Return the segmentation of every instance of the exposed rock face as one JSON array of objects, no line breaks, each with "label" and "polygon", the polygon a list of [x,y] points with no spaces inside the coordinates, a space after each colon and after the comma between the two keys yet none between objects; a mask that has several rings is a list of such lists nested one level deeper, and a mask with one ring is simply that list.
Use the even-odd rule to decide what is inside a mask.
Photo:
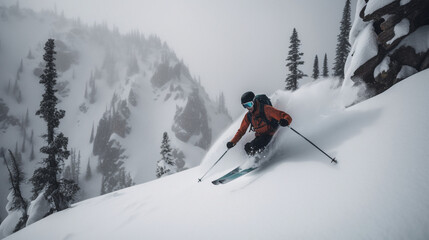
[{"label": "exposed rock face", "polygon": [[204,149],[208,149],[210,145],[212,139],[211,130],[208,123],[208,117],[206,108],[203,99],[200,97],[198,88],[194,88],[192,93],[189,95],[187,103],[185,107],[177,109],[175,117],[175,122],[172,129],[175,134],[177,138],[185,142],[191,141],[191,143]]},{"label": "exposed rock face", "polygon": [[[359,0],[357,6],[358,15],[360,19],[355,20],[354,25],[360,25],[359,27],[355,26],[355,32],[352,31],[350,37],[352,45],[357,41],[360,30],[363,30],[364,26],[372,25],[372,31],[375,37],[377,50],[377,54],[369,59],[359,66],[352,67],[350,77],[353,82],[364,81],[375,95],[383,92],[394,84],[415,73],[423,70],[429,67],[429,0],[393,0],[388,4],[377,8],[376,5],[383,5],[383,3],[376,3],[380,0]],[[367,51],[367,49],[356,49],[350,54],[349,58],[353,58],[356,51]]]}]

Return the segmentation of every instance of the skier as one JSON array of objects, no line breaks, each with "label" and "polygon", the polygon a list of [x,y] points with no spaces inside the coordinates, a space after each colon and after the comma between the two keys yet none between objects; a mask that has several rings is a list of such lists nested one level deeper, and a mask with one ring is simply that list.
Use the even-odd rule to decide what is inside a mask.
[{"label": "skier", "polygon": [[255,139],[245,144],[244,149],[249,156],[252,156],[263,151],[271,140],[279,125],[285,127],[289,125],[292,121],[292,119],[290,115],[271,106],[271,103],[265,94],[256,96],[253,92],[249,91],[244,93],[241,98],[241,103],[248,111],[248,112],[243,119],[240,127],[232,140],[227,143],[227,148],[229,149],[235,146],[245,133],[251,124],[254,132],[255,130]]}]

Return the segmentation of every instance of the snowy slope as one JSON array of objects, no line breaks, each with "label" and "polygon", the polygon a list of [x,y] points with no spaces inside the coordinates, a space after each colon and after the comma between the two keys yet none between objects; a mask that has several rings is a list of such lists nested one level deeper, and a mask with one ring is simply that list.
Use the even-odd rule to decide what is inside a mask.
[{"label": "snowy slope", "polygon": [[287,111],[294,119],[292,126],[338,159],[339,165],[331,165],[328,159],[301,138],[288,129],[283,128],[277,138],[276,153],[269,163],[261,169],[226,185],[214,186],[209,182],[243,161],[242,141],[226,155],[201,184],[196,181],[225,150],[225,143],[234,133],[241,119],[237,120],[218,140],[207,154],[201,166],[161,179],[81,202],[62,212],[50,216],[28,227],[6,239],[176,239],[429,239],[429,149],[428,110],[429,69],[400,82],[384,93],[346,109],[338,103],[339,90],[331,88],[330,80],[323,80],[305,86],[293,93],[278,91],[273,97],[276,106]]}]

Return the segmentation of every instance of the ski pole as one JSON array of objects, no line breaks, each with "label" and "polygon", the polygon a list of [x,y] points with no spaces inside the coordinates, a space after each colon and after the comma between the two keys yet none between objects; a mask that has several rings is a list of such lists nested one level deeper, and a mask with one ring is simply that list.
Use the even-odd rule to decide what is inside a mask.
[{"label": "ski pole", "polygon": [[291,127],[290,126],[288,127],[292,130],[307,141],[315,147],[320,151],[326,155],[327,157],[331,159],[331,163],[333,162],[338,163],[336,159],[334,158],[333,158],[326,153],[312,142],[308,139],[302,135],[297,131]]},{"label": "ski pole", "polygon": [[202,180],[209,171],[221,160],[228,151],[230,149],[227,149],[222,155],[213,165],[202,177],[198,179],[198,182],[201,182]]}]

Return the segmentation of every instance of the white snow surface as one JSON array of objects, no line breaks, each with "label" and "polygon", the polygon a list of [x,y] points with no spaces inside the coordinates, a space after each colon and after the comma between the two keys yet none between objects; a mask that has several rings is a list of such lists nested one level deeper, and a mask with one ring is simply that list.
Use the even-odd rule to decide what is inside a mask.
[{"label": "white snow surface", "polygon": [[343,108],[338,99],[339,90],[332,87],[332,80],[326,79],[309,84],[292,93],[278,90],[272,97],[276,107],[289,113],[293,118],[292,126],[339,161],[339,165],[332,165],[329,159],[288,128],[281,128],[277,138],[272,159],[260,169],[227,184],[215,186],[209,183],[246,160],[242,145],[253,136],[249,133],[219,162],[200,184],[196,182],[225,150],[225,143],[233,136],[239,125],[240,118],[224,132],[206,155],[202,165],[180,173],[78,203],[66,210],[52,215],[6,238],[10,240],[33,239],[57,240],[90,239],[429,239],[429,148],[428,108],[429,70],[425,70],[405,79],[382,94],[348,108]]},{"label": "white snow surface", "polygon": [[13,233],[14,230],[19,221],[19,220],[22,216],[22,211],[20,210],[10,210],[11,206],[12,206],[13,196],[13,192],[11,191],[7,197],[8,203],[5,208],[8,214],[8,216],[1,222],[0,227],[0,239],[1,239]]},{"label": "white snow surface", "polygon": [[387,72],[389,70],[390,58],[389,56],[386,56],[380,64],[375,68],[373,76],[374,76],[375,79],[379,74],[381,74],[383,72]]},{"label": "white snow surface", "polygon": [[28,226],[38,221],[44,217],[49,211],[51,207],[49,202],[48,202],[44,196],[46,190],[43,190],[35,200],[33,200],[28,208],[28,219],[26,225]]},{"label": "white snow surface", "polygon": [[404,79],[418,72],[416,69],[410,66],[405,65],[403,66],[402,66],[400,71],[397,75],[397,79]]},{"label": "white snow surface", "polygon": [[372,24],[367,24],[365,27],[362,22],[355,21],[349,39],[354,39],[344,68],[345,74],[345,78],[343,82],[342,89],[342,101],[345,106],[352,104],[355,99],[349,96],[354,96],[358,93],[351,87],[355,84],[351,78],[356,70],[369,60],[377,55],[378,53],[377,36],[373,29]]},{"label": "white snow surface", "polygon": [[402,6],[407,4],[412,1],[410,0],[401,0],[400,3],[401,7]]},{"label": "white snow surface", "polygon": [[387,44],[391,44],[397,39],[408,34],[410,29],[410,23],[408,19],[406,18],[403,19],[403,20],[396,25],[395,24],[394,31],[395,35],[394,36],[392,39],[387,42]]},{"label": "white snow surface", "polygon": [[397,0],[369,0],[366,6],[365,13],[365,15],[368,15],[373,13],[377,10],[396,1]]},{"label": "white snow surface", "polygon": [[400,42],[393,52],[394,51],[399,48],[403,46],[409,46],[415,49],[416,53],[423,53],[429,50],[429,26],[422,26],[408,36]]},{"label": "white snow surface", "polygon": [[360,17],[360,13],[362,9],[366,6],[366,4],[365,0],[357,0],[356,7],[356,9],[354,19],[352,26],[350,30],[349,37],[349,41],[351,45],[353,45],[356,39],[356,38],[359,34],[365,27],[368,23],[363,21],[362,17],[361,19]]}]

